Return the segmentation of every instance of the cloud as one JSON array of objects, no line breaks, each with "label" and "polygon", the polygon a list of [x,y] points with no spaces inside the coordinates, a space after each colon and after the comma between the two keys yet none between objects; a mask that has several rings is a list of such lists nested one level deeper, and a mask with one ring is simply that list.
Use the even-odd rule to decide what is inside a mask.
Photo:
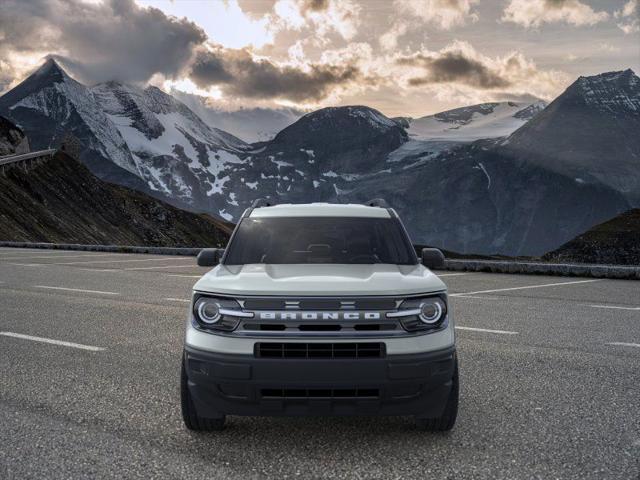
[{"label": "cloud", "polygon": [[468,20],[473,22],[478,20],[478,14],[472,10],[473,5],[478,3],[478,0],[395,0],[395,5],[400,12],[416,17],[426,22],[431,23],[444,30],[448,30],[455,26],[464,25]]},{"label": "cloud", "polygon": [[399,38],[406,34],[408,30],[408,26],[407,23],[399,21],[395,21],[389,30],[382,35],[379,39],[379,44],[383,50],[393,50],[397,47]]},{"label": "cloud", "polygon": [[350,40],[357,34],[360,18],[361,7],[352,0],[278,0],[273,7],[275,25],[274,30],[301,30],[305,28],[310,29],[317,38],[325,40],[328,35],[335,33],[345,40]]},{"label": "cloud", "polygon": [[358,67],[346,64],[339,65],[312,63],[303,66],[277,63],[265,58],[255,57],[246,49],[225,49],[219,46],[210,46],[209,48],[200,50],[190,70],[190,78],[199,88],[219,87],[225,95],[264,99],[283,99],[301,103],[316,102],[327,97],[337,89],[344,88],[362,78]]},{"label": "cloud", "polygon": [[87,82],[97,82],[112,79],[130,82],[146,82],[157,73],[171,78],[179,74],[190,61],[195,48],[207,39],[205,33],[192,22],[167,16],[158,9],[140,7],[131,0],[107,0],[101,3],[91,3],[75,0],[37,0],[26,2],[22,0],[4,0],[3,14],[0,18],[0,29],[3,39],[0,49],[0,58],[6,58],[10,55],[36,55],[55,54],[67,60],[66,65],[76,66],[74,73]]},{"label": "cloud", "polygon": [[459,42],[438,52],[432,52],[427,50],[409,55],[398,57],[396,61],[398,65],[416,67],[421,74],[409,77],[407,81],[408,85],[415,86],[443,83],[457,83],[482,89],[503,88],[510,85],[509,79],[497,68],[477,54],[469,44]]},{"label": "cloud", "polygon": [[502,21],[515,23],[523,26],[527,28],[538,27],[545,23],[552,23],[563,22],[577,26],[592,25],[608,19],[610,15],[604,11],[595,12],[593,8],[579,0],[511,0],[503,12]]},{"label": "cloud", "polygon": [[567,79],[561,72],[539,70],[533,61],[526,58],[519,52],[512,52],[503,57],[488,57],[478,52],[467,42],[456,41],[438,51],[423,50],[409,55],[397,55],[394,62],[403,70],[399,73],[402,82],[409,88],[427,88],[441,98],[454,99],[480,99],[484,101],[497,97],[531,95],[542,98],[553,98],[566,83]]},{"label": "cloud", "polygon": [[630,34],[640,32],[640,19],[639,21],[640,11],[638,0],[629,0],[623,7],[622,9],[614,12],[614,17],[621,20],[616,25],[626,34]]}]

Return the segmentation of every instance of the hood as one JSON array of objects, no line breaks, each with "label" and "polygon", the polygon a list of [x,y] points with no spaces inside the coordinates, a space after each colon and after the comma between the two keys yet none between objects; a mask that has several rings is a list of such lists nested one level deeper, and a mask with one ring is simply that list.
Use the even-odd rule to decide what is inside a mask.
[{"label": "hood", "polygon": [[321,264],[295,264],[289,265],[250,264],[234,266],[219,265],[205,275],[195,284],[194,289],[203,292],[236,295],[338,296],[403,295],[428,293],[446,290],[445,284],[428,269],[421,265],[406,265],[370,264],[363,265]]}]

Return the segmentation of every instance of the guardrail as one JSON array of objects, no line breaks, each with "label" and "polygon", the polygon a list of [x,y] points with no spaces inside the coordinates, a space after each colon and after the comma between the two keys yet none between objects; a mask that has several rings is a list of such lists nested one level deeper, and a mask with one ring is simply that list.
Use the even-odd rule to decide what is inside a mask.
[{"label": "guardrail", "polygon": [[0,157],[0,167],[4,167],[15,163],[43,158],[50,158],[58,150],[54,149],[47,149],[23,154],[13,155],[9,155]]},{"label": "guardrail", "polygon": [[561,276],[568,276],[621,279],[640,279],[640,265],[618,265],[596,264],[562,263],[530,262],[516,261],[475,260],[446,260],[446,270],[497,273],[527,274]]},{"label": "guardrail", "polygon": [[43,249],[71,250],[86,251],[98,251],[120,253],[135,253],[148,254],[171,255],[179,255],[196,256],[202,248],[165,247],[141,246],[102,245],[96,245],[57,243],[45,243],[41,242],[37,243],[28,242],[0,241],[0,247],[22,248]]},{"label": "guardrail", "polygon": [[[640,279],[640,265],[636,266],[585,264],[567,264],[536,262],[450,259],[445,262],[444,270],[497,273],[528,274],[558,276],[568,276],[621,279]],[[103,245],[65,244],[0,241],[0,247],[47,249],[98,251],[121,253],[136,253],[147,254],[196,256],[202,248],[158,247]]]}]

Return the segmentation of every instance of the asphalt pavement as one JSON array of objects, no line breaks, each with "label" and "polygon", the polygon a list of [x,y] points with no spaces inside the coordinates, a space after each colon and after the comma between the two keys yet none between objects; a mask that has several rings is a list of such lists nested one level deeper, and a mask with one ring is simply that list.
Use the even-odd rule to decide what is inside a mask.
[{"label": "asphalt pavement", "polygon": [[419,432],[409,417],[309,418],[271,418],[229,417],[225,431],[205,434],[190,433],[182,425],[179,403],[179,372],[184,326],[191,286],[205,271],[190,257],[1,248],[0,253],[0,479],[55,478],[261,478],[632,479],[640,479],[640,281],[493,274],[441,272],[450,292],[460,358],[461,398],[458,421],[453,431],[445,435]]}]

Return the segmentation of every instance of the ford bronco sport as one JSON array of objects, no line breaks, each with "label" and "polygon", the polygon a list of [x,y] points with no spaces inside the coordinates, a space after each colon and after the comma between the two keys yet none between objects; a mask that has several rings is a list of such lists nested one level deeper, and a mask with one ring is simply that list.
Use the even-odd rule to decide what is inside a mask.
[{"label": "ford bronco sport", "polygon": [[421,263],[396,212],[379,199],[365,205],[337,204],[273,205],[259,199],[242,215],[226,249],[203,249],[198,256],[198,266],[216,266],[195,284],[187,325],[181,376],[182,415],[186,427],[193,430],[215,430],[223,428],[226,415],[414,415],[419,428],[434,431],[451,430],[457,415],[459,384],[453,322],[444,283],[429,269],[443,266],[444,258],[438,249],[422,249]]}]

